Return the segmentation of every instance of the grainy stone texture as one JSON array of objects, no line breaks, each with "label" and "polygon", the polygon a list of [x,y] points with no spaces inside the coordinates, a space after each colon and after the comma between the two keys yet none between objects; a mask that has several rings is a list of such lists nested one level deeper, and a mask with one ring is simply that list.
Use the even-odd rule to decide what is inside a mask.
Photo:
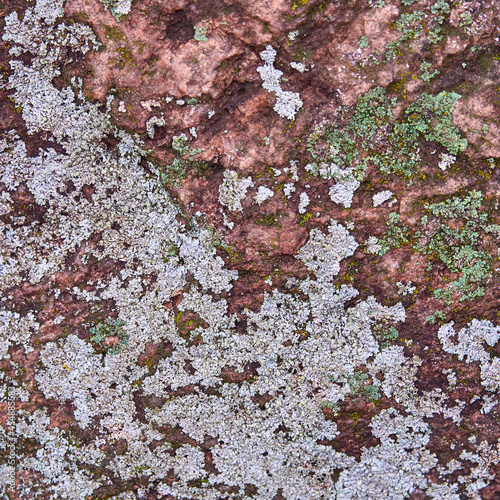
[{"label": "grainy stone texture", "polygon": [[500,329],[499,308],[500,8],[494,0],[243,1],[70,0],[6,0],[0,4],[0,450],[0,496],[11,499],[216,500],[416,499],[494,499],[500,497]]}]

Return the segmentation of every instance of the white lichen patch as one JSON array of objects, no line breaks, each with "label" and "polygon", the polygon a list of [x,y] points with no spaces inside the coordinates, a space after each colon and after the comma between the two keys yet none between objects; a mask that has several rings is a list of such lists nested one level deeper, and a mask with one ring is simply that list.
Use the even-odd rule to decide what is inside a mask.
[{"label": "white lichen patch", "polygon": [[406,498],[418,488],[425,489],[427,485],[427,480],[424,474],[430,471],[438,463],[435,455],[426,450],[426,446],[430,439],[429,425],[417,418],[401,416],[395,409],[384,410],[372,420],[371,426],[373,435],[381,440],[381,444],[364,451],[359,464],[341,473],[337,487],[337,499],[373,499],[377,498],[398,499]]},{"label": "white lichen patch", "polygon": [[[288,498],[321,498],[325,491],[335,493],[335,486],[329,474],[334,468],[353,467],[356,463],[354,459],[327,447],[315,444],[317,439],[332,439],[337,435],[336,424],[322,419],[320,401],[325,399],[341,401],[347,394],[329,386],[325,378],[326,373],[345,376],[379,350],[369,328],[373,321],[383,318],[401,321],[401,306],[385,309],[372,299],[345,310],[344,303],[358,293],[348,286],[337,290],[331,285],[309,282],[304,289],[310,299],[305,302],[277,291],[267,296],[258,314],[247,310],[248,330],[244,336],[231,330],[235,317],[227,323],[224,300],[213,305],[199,294],[189,294],[181,304],[181,309],[197,312],[210,326],[199,331],[205,343],[179,352],[161,362],[155,375],[144,380],[145,393],[160,396],[165,392],[166,382],[178,381],[183,385],[203,380],[203,384],[213,384],[220,380],[220,370],[229,362],[237,366],[252,362],[259,362],[255,382],[221,386],[221,397],[198,394],[175,399],[164,405],[160,411],[147,411],[148,419],[155,425],[179,425],[192,438],[201,443],[207,434],[220,437],[221,443],[211,450],[219,476],[208,479],[242,487],[246,482],[259,487],[257,498],[273,498],[278,488],[283,488]],[[270,394],[273,398],[262,409],[251,400],[254,394]],[[325,474],[321,480],[307,474],[314,460]],[[191,360],[196,373],[181,375],[186,357]],[[187,491],[179,488],[164,486],[161,491],[167,493]],[[299,342],[299,333],[302,329],[311,333],[307,340]],[[283,468],[281,456],[294,466]],[[299,378],[295,375],[298,365],[302,366]],[[280,431],[280,426],[288,428],[286,434]],[[200,491],[189,493],[200,498]]]},{"label": "white lichen patch", "polygon": [[306,207],[310,204],[310,199],[307,193],[303,192],[300,195],[299,200],[298,213],[303,215],[306,211]]},{"label": "white lichen patch", "polygon": [[414,294],[417,290],[417,287],[412,285],[412,281],[410,280],[405,284],[402,282],[398,281],[396,284],[398,290],[398,294],[404,297],[410,295]]},{"label": "white lichen patch", "polygon": [[386,190],[380,192],[373,195],[373,206],[376,207],[391,199],[393,194],[391,190]]},{"label": "white lichen patch", "polygon": [[438,166],[441,170],[445,171],[446,169],[454,164],[456,160],[456,156],[444,153],[441,153],[441,159],[439,163],[438,162]]},{"label": "white lichen patch", "polygon": [[141,106],[147,111],[150,113],[151,112],[153,107],[161,107],[161,103],[160,101],[155,99],[150,99],[152,100],[142,101],[140,102]]},{"label": "white lichen patch", "polygon": [[498,399],[496,399],[493,397],[489,395],[484,395],[482,399],[483,399],[483,403],[480,412],[482,415],[490,413],[493,408],[499,403]]},{"label": "white lichen patch", "polygon": [[275,93],[276,97],[276,102],[273,109],[282,117],[293,120],[297,112],[303,104],[298,93],[282,90],[280,80],[283,72],[274,67],[274,63],[276,55],[276,51],[272,46],[268,45],[265,50],[260,53],[260,57],[265,62],[264,66],[257,67],[257,70],[261,77],[264,89],[270,92]]},{"label": "white lichen patch", "polygon": [[[133,391],[129,391],[129,385],[140,378],[146,373],[148,369],[136,367],[132,374],[126,364],[121,363],[121,356],[105,356],[95,354],[92,346],[74,335],[70,335],[61,346],[51,342],[46,344],[41,351],[40,358],[43,368],[36,376],[38,385],[47,398],[54,398],[60,401],[71,401],[76,407],[74,414],[76,420],[82,428],[88,427],[93,417],[99,414],[112,413],[116,411],[115,402],[119,397],[120,405],[119,412],[123,415],[133,415],[135,407],[131,398]],[[110,385],[117,386],[112,389]]]},{"label": "white lichen patch", "polygon": [[234,227],[234,222],[230,221],[227,216],[223,209],[220,209],[220,211],[223,217],[223,223],[228,229],[232,230]]},{"label": "white lichen patch", "polygon": [[308,242],[298,251],[297,258],[303,262],[309,270],[315,271],[318,280],[327,280],[338,274],[340,270],[340,261],[345,258],[352,255],[358,246],[357,242],[343,226],[332,220],[328,229],[328,234],[325,235],[321,230],[313,229],[310,233]]},{"label": "white lichen patch", "polygon": [[459,331],[458,335],[453,327],[454,322],[447,323],[439,329],[438,336],[445,351],[457,355],[459,360],[464,360],[468,363],[479,361],[481,365],[481,375],[482,383],[488,391],[496,391],[500,386],[500,358],[494,358],[491,362],[491,356],[484,346],[485,344],[492,347],[497,343],[500,337],[500,327],[493,325],[489,320],[480,320],[474,319],[467,327],[463,328]]},{"label": "white lichen patch", "polygon": [[304,63],[291,62],[290,65],[292,68],[300,72],[301,73],[308,71],[308,70]]},{"label": "white lichen patch", "polygon": [[453,327],[454,322],[447,323],[439,329],[438,336],[442,344],[445,351],[457,355],[460,360],[464,360],[468,363],[478,361],[485,363],[490,359],[490,355],[486,350],[484,346],[485,343],[491,347],[495,345],[500,337],[500,327],[496,327],[489,320],[478,320],[474,319],[467,327],[463,328],[459,331],[458,335]]},{"label": "white lichen patch", "polygon": [[314,174],[322,177],[325,179],[334,179],[337,183],[330,187],[329,194],[331,200],[348,208],[351,206],[354,193],[360,184],[360,181],[355,178],[353,168],[345,168],[343,169],[334,163],[322,162],[318,164],[315,163],[306,165],[306,169]]},{"label": "white lichen patch", "polygon": [[146,130],[148,135],[152,140],[154,137],[154,126],[163,127],[166,123],[164,118],[162,117],[152,116],[146,123]]},{"label": "white lichen patch", "polygon": [[330,199],[334,202],[342,205],[346,208],[351,207],[354,191],[359,185],[359,181],[354,181],[352,184],[348,185],[344,183],[338,183],[332,186],[329,191]]},{"label": "white lichen patch", "polygon": [[219,188],[219,202],[231,211],[237,211],[241,212],[243,209],[241,202],[246,196],[248,188],[255,186],[250,176],[241,178],[236,171],[230,170],[225,170],[223,174],[224,179]]},{"label": "white lichen patch", "polygon": [[[404,357],[402,346],[390,346],[377,354],[369,369],[373,377],[374,385],[381,387],[385,395],[389,398],[394,397],[398,403],[404,402],[408,402],[417,395],[417,391],[414,385],[415,378],[418,368],[422,362],[417,356],[412,359]],[[375,375],[381,371],[384,375],[384,380],[381,382]]]},{"label": "white lichen patch", "polygon": [[[69,433],[51,425],[50,418],[44,410],[35,410],[33,414],[23,411],[17,412],[16,434],[26,439],[36,440],[41,446],[33,457],[16,457],[18,461],[17,467],[25,471],[34,471],[38,474],[29,476],[22,481],[17,492],[21,498],[42,498],[38,495],[44,490],[53,494],[50,498],[64,498],[70,500],[80,500],[89,496],[101,483],[91,478],[89,472],[84,468],[100,466],[106,455],[94,444],[86,445],[76,442]],[[81,463],[81,468],[75,468],[75,462]]]},{"label": "white lichen patch", "polygon": [[494,479],[495,475],[491,469],[499,463],[500,459],[500,440],[495,444],[490,445],[487,441],[482,441],[476,449],[475,452],[463,451],[460,456],[460,459],[470,461],[471,473],[465,476],[461,474],[458,478],[458,482],[462,484],[467,484],[466,491],[470,498],[477,499],[481,498],[478,492],[489,484],[490,481]]},{"label": "white lichen patch", "polygon": [[18,313],[7,310],[0,310],[0,360],[9,358],[8,350],[11,345],[18,344],[23,345],[25,350],[29,348],[29,343],[31,336],[39,331],[39,324],[36,320],[35,316],[30,312],[22,318]]},{"label": "white lichen patch", "polygon": [[295,192],[296,190],[294,183],[288,183],[284,185],[283,190],[284,194],[289,200],[293,192]]},{"label": "white lichen patch", "polygon": [[370,236],[365,243],[366,247],[366,252],[372,254],[378,255],[382,248],[377,237],[373,236]]},{"label": "white lichen patch", "polygon": [[259,186],[259,187],[256,194],[254,199],[257,204],[260,205],[266,201],[274,196],[274,192],[270,189],[265,186]]}]

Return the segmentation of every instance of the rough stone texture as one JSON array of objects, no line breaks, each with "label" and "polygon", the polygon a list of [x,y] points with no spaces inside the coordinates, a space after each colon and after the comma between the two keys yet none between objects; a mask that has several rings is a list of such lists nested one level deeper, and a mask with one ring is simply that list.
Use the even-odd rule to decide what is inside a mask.
[{"label": "rough stone texture", "polygon": [[[251,499],[492,499],[500,497],[500,364],[499,321],[500,7],[493,0],[412,0],[330,1],[310,0],[197,2],[141,0],[127,2],[88,0],[6,0],[0,4],[0,423],[0,492],[8,499]],[[266,70],[282,72],[275,80],[261,78],[266,51],[276,54]],[[288,120],[276,99],[299,95]]]}]

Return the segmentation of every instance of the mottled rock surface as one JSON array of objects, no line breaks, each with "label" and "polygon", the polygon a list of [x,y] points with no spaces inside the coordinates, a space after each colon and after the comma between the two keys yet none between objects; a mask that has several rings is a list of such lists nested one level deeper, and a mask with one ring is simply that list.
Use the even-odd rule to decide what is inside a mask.
[{"label": "mottled rock surface", "polygon": [[500,172],[500,6],[493,0],[242,1],[70,0],[6,0],[0,4],[0,396],[0,490],[3,499],[313,500],[318,499],[491,499],[500,498],[500,319],[499,304]]}]

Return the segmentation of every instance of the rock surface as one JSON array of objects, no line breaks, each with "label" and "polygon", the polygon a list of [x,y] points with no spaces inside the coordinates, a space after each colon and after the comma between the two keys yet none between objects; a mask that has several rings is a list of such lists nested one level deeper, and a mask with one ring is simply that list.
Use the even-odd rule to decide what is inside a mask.
[{"label": "rock surface", "polygon": [[499,327],[500,7],[494,0],[243,1],[70,0],[5,0],[0,6],[0,217],[1,221],[0,288],[1,440],[0,489],[9,499],[276,499],[494,499],[500,496],[500,358]]}]

